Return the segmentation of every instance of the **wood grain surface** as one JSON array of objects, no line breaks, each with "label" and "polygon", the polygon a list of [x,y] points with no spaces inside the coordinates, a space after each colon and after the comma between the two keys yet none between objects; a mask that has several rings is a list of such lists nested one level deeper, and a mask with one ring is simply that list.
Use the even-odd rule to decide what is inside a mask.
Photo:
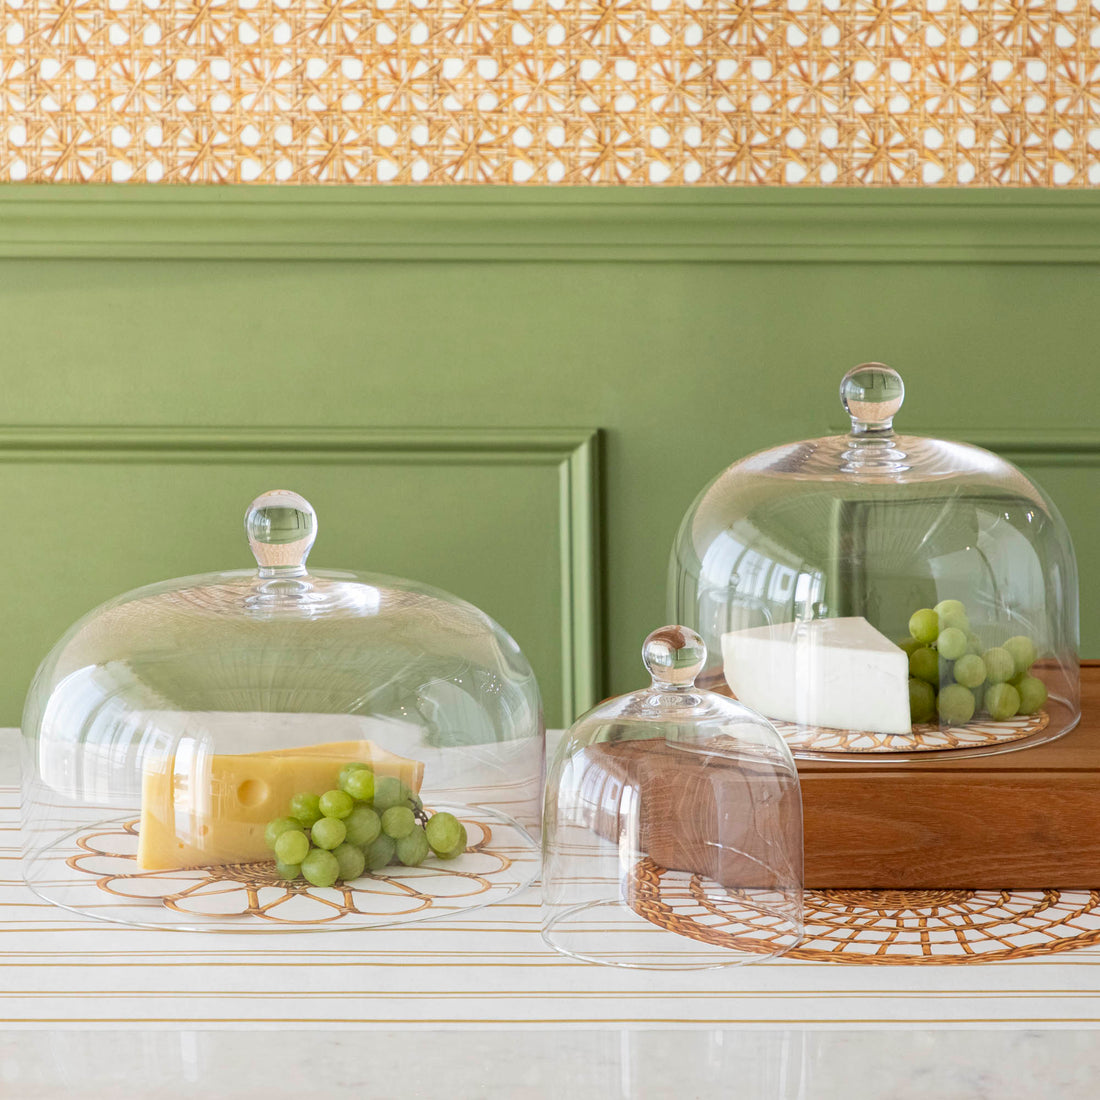
[{"label": "wood grain surface", "polygon": [[1055,741],[1033,748],[991,756],[953,761],[941,758],[901,763],[887,759],[799,762],[804,808],[806,885],[813,888],[1092,888],[1100,884],[1100,662],[1089,661],[1082,664],[1082,719],[1077,728]]},{"label": "wood grain surface", "polygon": [[741,753],[732,738],[707,746],[672,743],[657,739],[588,745],[573,761],[586,823],[601,836],[649,856],[661,868],[698,873],[730,888],[779,888],[798,876],[790,861],[795,857],[781,845],[789,800],[798,798],[790,773],[761,759],[759,753]]}]

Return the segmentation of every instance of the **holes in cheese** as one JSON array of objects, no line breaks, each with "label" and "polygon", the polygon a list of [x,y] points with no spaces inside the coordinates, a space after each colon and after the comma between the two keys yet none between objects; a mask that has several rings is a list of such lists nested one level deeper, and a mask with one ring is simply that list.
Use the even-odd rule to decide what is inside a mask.
[{"label": "holes in cheese", "polygon": [[257,805],[269,797],[269,788],[265,782],[254,779],[247,779],[238,786],[237,797],[242,806],[252,806]]},{"label": "holes in cheese", "polygon": [[368,741],[350,741],[238,755],[182,753],[150,762],[144,770],[137,861],[143,870],[163,870],[253,862],[272,858],[263,838],[266,822],[285,813],[292,795],[305,792],[319,795],[335,787],[340,769],[349,762],[364,762],[380,776],[394,776],[418,793],[423,780],[423,763],[393,754]]}]

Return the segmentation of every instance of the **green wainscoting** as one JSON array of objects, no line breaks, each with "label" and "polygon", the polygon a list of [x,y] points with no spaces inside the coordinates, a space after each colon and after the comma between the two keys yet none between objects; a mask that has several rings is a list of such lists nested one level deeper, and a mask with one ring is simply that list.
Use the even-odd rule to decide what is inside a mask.
[{"label": "green wainscoting", "polygon": [[554,724],[601,694],[638,685],[640,640],[664,619],[666,558],[681,515],[704,482],[732,459],[783,440],[826,433],[843,425],[835,387],[849,365],[876,358],[900,369],[910,390],[898,427],[975,441],[1008,455],[1049,489],[1072,527],[1081,564],[1083,654],[1100,657],[1100,249],[1100,193],[649,189],[10,187],[0,190],[0,322],[4,334],[0,490],[9,535],[0,723],[15,723],[34,666],[68,622],[117,591],[167,576],[248,564],[240,517],[250,497],[268,487],[295,487],[314,500],[322,518],[315,563],[416,576],[477,602],[509,628],[534,662]]}]

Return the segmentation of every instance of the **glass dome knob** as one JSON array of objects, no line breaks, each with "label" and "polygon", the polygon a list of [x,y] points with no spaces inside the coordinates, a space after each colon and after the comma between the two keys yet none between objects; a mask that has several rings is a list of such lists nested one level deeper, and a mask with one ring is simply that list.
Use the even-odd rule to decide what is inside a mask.
[{"label": "glass dome knob", "polygon": [[308,501],[297,493],[286,490],[273,490],[260,495],[250,504],[245,517],[245,525],[250,547],[259,567],[260,576],[297,576],[306,573],[305,563],[317,536],[317,520],[315,511]]},{"label": "glass dome knob", "polygon": [[851,418],[853,432],[860,433],[870,431],[889,431],[892,426],[892,420],[903,404],[905,391],[903,380],[897,372],[883,364],[871,362],[855,367],[844,375],[840,387],[840,396],[845,409]]},{"label": "glass dome knob", "polygon": [[669,625],[654,631],[647,637],[642,650],[643,660],[655,686],[679,688],[692,686],[706,664],[707,648],[701,636],[691,629],[676,625]]}]

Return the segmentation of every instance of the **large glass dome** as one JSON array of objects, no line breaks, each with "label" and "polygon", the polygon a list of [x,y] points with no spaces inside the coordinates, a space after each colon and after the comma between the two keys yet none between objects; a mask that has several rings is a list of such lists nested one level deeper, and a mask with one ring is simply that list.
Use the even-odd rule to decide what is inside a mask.
[{"label": "large glass dome", "polygon": [[427,586],[389,577],[305,568],[317,532],[314,510],[297,494],[275,490],[252,502],[245,526],[259,568],[178,579],[133,591],[92,611],[60,640],[38,671],[24,710],[23,868],[30,888],[52,902],[88,915],[156,927],[261,931],[361,927],[424,919],[498,901],[524,887],[537,873],[544,738],[539,692],[531,668],[510,635],[476,607]]},{"label": "large glass dome", "polygon": [[1018,749],[1054,738],[1072,728],[1080,718],[1078,650],[1078,577],[1071,540],[1058,510],[1041,489],[1010,463],[978,446],[896,434],[891,426],[905,396],[901,376],[882,364],[864,364],[843,377],[840,396],[853,424],[849,434],[787,444],[749,456],[726,469],[704,489],[684,517],[671,558],[669,600],[672,618],[698,629],[712,654],[705,680],[772,718],[798,756],[901,754],[911,759],[932,752],[973,755]]}]

